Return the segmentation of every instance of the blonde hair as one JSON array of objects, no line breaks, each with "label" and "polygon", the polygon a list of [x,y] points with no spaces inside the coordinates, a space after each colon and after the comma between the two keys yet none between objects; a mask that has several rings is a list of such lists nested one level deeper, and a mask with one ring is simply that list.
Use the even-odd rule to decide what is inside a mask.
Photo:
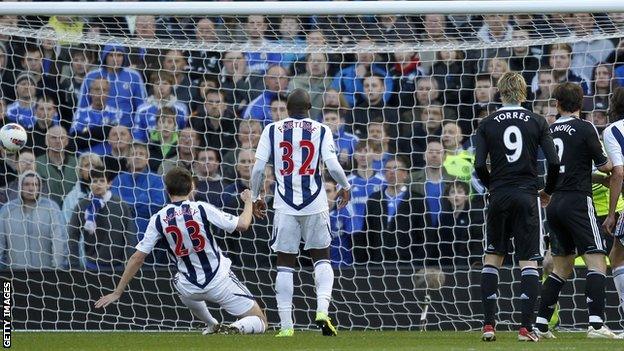
[{"label": "blonde hair", "polygon": [[92,152],[88,152],[81,154],[79,158],[78,159],[78,165],[82,167],[82,162],[87,161],[89,165],[89,167],[104,167],[103,161],[102,160],[99,155],[96,154]]},{"label": "blonde hair", "polygon": [[527,90],[527,86],[523,76],[518,73],[514,72],[505,72],[500,78],[497,84],[497,87],[500,93],[501,99],[503,103],[514,104],[520,104],[526,100]]}]

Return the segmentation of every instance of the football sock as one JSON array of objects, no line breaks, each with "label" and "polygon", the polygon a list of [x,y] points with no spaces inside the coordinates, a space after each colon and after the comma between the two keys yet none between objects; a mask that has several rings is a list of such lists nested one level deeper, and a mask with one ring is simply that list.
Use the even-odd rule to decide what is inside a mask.
[{"label": "football sock", "polygon": [[549,322],[555,310],[560,293],[566,281],[558,276],[554,273],[551,273],[544,282],[541,292],[541,299],[536,320],[536,326],[540,331],[544,332],[548,331]]},{"label": "football sock", "polygon": [[186,297],[180,296],[181,301],[190,309],[193,314],[206,324],[207,327],[211,327],[219,323],[211,314],[207,307],[206,303],[203,301],[192,300]]},{"label": "football sock", "polygon": [[314,265],[314,277],[317,296],[317,312],[328,314],[328,311],[333,287],[334,273],[329,260],[318,260]]},{"label": "football sock", "polygon": [[265,325],[263,321],[257,316],[248,316],[238,320],[231,325],[237,328],[242,334],[246,334],[263,333],[265,330]]},{"label": "football sock", "polygon": [[614,268],[612,272],[614,283],[617,291],[620,303],[620,308],[624,308],[622,304],[624,301],[624,265]]},{"label": "football sock", "polygon": [[585,292],[587,301],[589,316],[589,324],[596,329],[600,329],[603,325],[604,312],[605,306],[605,275],[600,272],[589,270],[586,277],[586,290]]},{"label": "football sock", "polygon": [[293,328],[292,307],[292,302],[294,289],[293,278],[294,269],[289,267],[279,266],[277,268],[277,274],[275,286],[277,306],[281,324],[281,329],[288,329]]},{"label": "football sock", "polygon": [[482,301],[484,310],[484,325],[490,325],[495,326],[495,317],[497,306],[498,275],[499,271],[496,267],[489,265],[484,265],[482,269],[481,284]]},{"label": "football sock", "polygon": [[526,267],[522,269],[521,278],[521,310],[522,314],[521,321],[521,327],[525,327],[528,331],[532,331],[532,324],[534,320],[534,315],[535,307],[539,293],[540,287],[539,273],[537,269],[533,267]]}]

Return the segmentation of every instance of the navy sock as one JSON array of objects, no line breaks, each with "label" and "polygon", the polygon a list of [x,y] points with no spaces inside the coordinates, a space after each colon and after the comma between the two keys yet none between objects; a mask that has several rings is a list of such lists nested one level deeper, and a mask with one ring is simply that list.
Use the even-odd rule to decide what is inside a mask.
[{"label": "navy sock", "polygon": [[521,310],[522,314],[521,321],[521,327],[524,327],[531,332],[534,318],[535,308],[540,287],[539,273],[535,267],[526,267],[522,269],[521,278]]},{"label": "navy sock", "polygon": [[490,265],[484,265],[482,269],[481,284],[482,301],[484,310],[484,325],[490,325],[495,326],[496,312],[497,308],[498,274],[498,268]]},{"label": "navy sock", "polygon": [[599,272],[589,270],[586,279],[586,290],[585,292],[587,301],[589,316],[589,324],[596,329],[600,329],[604,325],[605,295],[605,275]]},{"label": "navy sock", "polygon": [[544,282],[541,292],[541,298],[536,321],[536,326],[540,331],[544,332],[548,331],[548,324],[554,312],[561,291],[566,281],[554,273],[551,273]]}]

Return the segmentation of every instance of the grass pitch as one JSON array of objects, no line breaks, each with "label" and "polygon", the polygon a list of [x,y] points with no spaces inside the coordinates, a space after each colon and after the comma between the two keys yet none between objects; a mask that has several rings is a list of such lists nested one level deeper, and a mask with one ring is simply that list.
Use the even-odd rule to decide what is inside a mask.
[{"label": "grass pitch", "polygon": [[297,330],[293,338],[279,339],[274,337],[273,331],[263,335],[222,335],[202,336],[200,332],[74,332],[67,333],[59,332],[14,332],[12,336],[12,349],[19,350],[69,351],[74,350],[113,350],[120,351],[141,350],[152,351],[161,350],[198,351],[213,350],[217,351],[272,350],[280,351],[293,350],[353,350],[357,351],[374,350],[501,350],[507,351],[522,350],[559,350],[574,351],[624,350],[624,340],[587,340],[584,333],[557,333],[558,340],[543,340],[538,343],[521,343],[516,340],[516,333],[506,332],[497,333],[498,341],[491,343],[481,342],[479,332],[441,332],[347,331],[339,331],[338,337],[324,337],[318,332]]}]

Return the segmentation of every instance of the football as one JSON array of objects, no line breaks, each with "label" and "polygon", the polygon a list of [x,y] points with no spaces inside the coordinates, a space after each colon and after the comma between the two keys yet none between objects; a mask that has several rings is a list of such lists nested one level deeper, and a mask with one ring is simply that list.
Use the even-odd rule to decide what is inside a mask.
[{"label": "football", "polygon": [[10,123],[3,126],[0,130],[0,142],[1,146],[6,152],[10,153],[14,153],[18,151],[27,144],[27,133],[25,129],[20,125],[15,123]]}]

